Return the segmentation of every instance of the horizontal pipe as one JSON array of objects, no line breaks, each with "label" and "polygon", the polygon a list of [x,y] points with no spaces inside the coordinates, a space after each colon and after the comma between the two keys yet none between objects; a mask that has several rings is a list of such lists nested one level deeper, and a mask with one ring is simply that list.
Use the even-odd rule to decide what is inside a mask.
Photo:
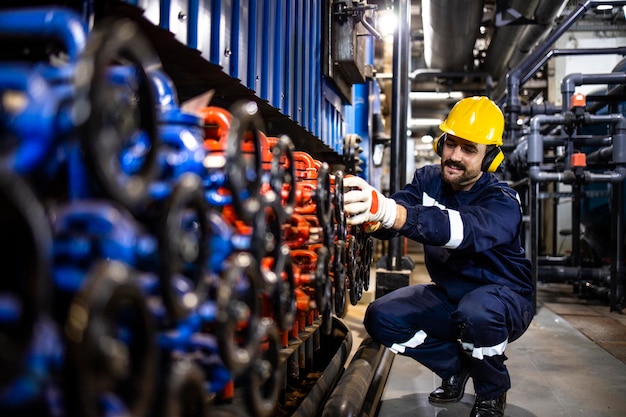
[{"label": "horizontal pipe", "polygon": [[318,416],[321,407],[342,374],[344,365],[352,348],[352,337],[350,331],[341,320],[333,317],[333,324],[334,328],[338,328],[346,335],[343,340],[337,351],[309,393],[296,410],[291,416],[294,417],[314,417]]},{"label": "horizontal pipe", "polygon": [[322,417],[357,417],[362,408],[366,395],[370,387],[373,376],[382,356],[383,352],[386,348],[369,337],[362,342],[353,359],[328,400],[323,411]]},{"label": "horizontal pipe", "polygon": [[378,409],[384,388],[389,375],[390,370],[396,355],[388,349],[384,349],[379,365],[377,366],[368,392],[363,403],[359,417],[375,417],[378,413]]},{"label": "horizontal pipe", "polygon": [[588,279],[597,282],[602,282],[608,276],[610,276],[610,271],[608,267],[590,268],[583,268],[574,266],[556,265],[549,266],[539,265],[538,268],[538,279],[545,282],[561,282],[573,279]]}]

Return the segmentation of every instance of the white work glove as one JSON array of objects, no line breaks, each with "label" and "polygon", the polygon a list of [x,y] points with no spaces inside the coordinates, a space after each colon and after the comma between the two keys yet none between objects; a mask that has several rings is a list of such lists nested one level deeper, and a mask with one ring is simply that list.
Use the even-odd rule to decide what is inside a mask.
[{"label": "white work glove", "polygon": [[[344,209],[347,215],[347,224],[352,225],[359,225],[365,223],[375,223],[379,222],[385,228],[391,228],[395,222],[397,209],[395,200],[386,197],[360,177],[350,175],[345,177],[343,181],[344,191]],[[370,225],[367,229],[373,231],[379,228],[374,225]]]}]

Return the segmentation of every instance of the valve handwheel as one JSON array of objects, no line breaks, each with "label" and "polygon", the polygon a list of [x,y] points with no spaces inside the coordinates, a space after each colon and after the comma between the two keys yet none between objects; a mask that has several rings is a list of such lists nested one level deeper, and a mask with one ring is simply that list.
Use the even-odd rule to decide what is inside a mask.
[{"label": "valve handwheel", "polygon": [[164,409],[158,410],[159,414],[165,417],[171,416],[192,417],[204,417],[208,415],[206,402],[205,383],[205,377],[201,369],[191,361],[187,359],[179,359],[173,362],[166,382],[167,386]]},{"label": "valve handwheel", "polygon": [[[164,209],[164,215],[158,229],[159,253],[159,276],[162,296],[165,307],[172,318],[180,319],[185,317],[205,300],[208,290],[206,277],[208,273],[207,268],[210,248],[209,225],[207,214],[209,209],[205,199],[201,180],[199,176],[191,173],[187,173],[180,177],[166,203]],[[184,277],[188,282],[190,289],[183,294],[177,294],[174,278],[178,275]]]},{"label": "valve handwheel", "polygon": [[[121,203],[131,211],[137,211],[147,195],[149,186],[156,176],[158,146],[160,141],[157,133],[156,100],[147,73],[148,69],[160,70],[161,64],[157,55],[136,24],[128,19],[107,19],[96,26],[90,35],[77,65],[75,81],[76,95],[74,113],[81,128],[81,145],[88,166],[106,196]],[[114,80],[117,73],[127,74],[124,82]]]},{"label": "valve handwheel", "polygon": [[23,364],[23,357],[31,341],[33,329],[46,294],[46,284],[51,281],[49,276],[52,241],[49,223],[43,207],[25,182],[17,175],[3,171],[0,176],[0,257],[3,277],[0,281],[0,388],[10,382],[20,371],[20,364]]},{"label": "valve handwheel", "polygon": [[334,308],[335,314],[340,318],[344,317],[346,313],[346,255],[346,243],[340,240],[335,243],[335,253],[333,262],[333,266],[334,304]]},{"label": "valve handwheel", "polygon": [[258,324],[260,319],[259,290],[262,284],[262,279],[259,265],[249,253],[243,252],[234,255],[230,261],[230,265],[226,268],[218,289],[217,298],[217,320],[216,333],[218,341],[220,355],[224,363],[235,377],[240,375],[248,369],[259,353],[259,343],[261,336]]},{"label": "valve handwheel", "polygon": [[244,392],[246,403],[251,415],[259,417],[268,417],[273,416],[281,393],[283,390],[283,367],[280,363],[280,353],[281,341],[279,333],[272,320],[268,318],[264,318],[260,321],[259,326],[263,335],[261,341],[261,353],[252,364],[251,368],[244,376]]},{"label": "valve handwheel", "polygon": [[349,287],[349,292],[350,300],[352,305],[356,305],[359,301],[358,294],[358,279],[357,250],[356,239],[353,235],[349,235],[347,243],[347,272]]},{"label": "valve handwheel", "polygon": [[[262,180],[262,161],[259,135],[263,128],[258,106],[254,101],[236,102],[231,109],[232,119],[227,138],[226,155],[226,167],[229,185],[232,196],[234,209],[240,219],[251,223],[255,213],[261,210],[260,197],[260,192]],[[246,138],[251,141],[253,149],[252,153],[243,151]]]},{"label": "valve handwheel", "polygon": [[277,278],[277,283],[271,295],[272,302],[274,309],[275,319],[279,329],[285,331],[291,329],[294,321],[296,313],[295,276],[290,255],[290,248],[286,245],[281,245],[274,263],[273,270]]},{"label": "valve handwheel", "polygon": [[317,188],[314,195],[314,199],[316,206],[317,217],[324,232],[324,246],[330,249],[331,248],[331,244],[334,240],[333,208],[332,204],[333,200],[331,190],[330,169],[328,163],[323,162],[318,172],[317,181]]},{"label": "valve handwheel", "polygon": [[314,273],[315,293],[315,299],[317,308],[323,315],[328,310],[332,311],[331,299],[332,295],[332,283],[329,274],[329,270],[330,254],[328,248],[322,245],[317,252],[318,255]]},{"label": "valve handwheel", "polygon": [[156,341],[152,318],[134,273],[127,265],[116,261],[99,261],[88,274],[84,287],[75,295],[70,306],[64,329],[68,348],[66,361],[69,390],[66,402],[71,416],[97,417],[102,415],[102,408],[123,407],[125,412],[134,416],[145,415],[150,407],[156,371]]},{"label": "valve handwheel", "polygon": [[294,146],[290,138],[286,135],[282,135],[272,149],[272,156],[270,178],[270,182],[271,188],[278,197],[278,202],[282,202],[282,194],[284,186],[287,186],[288,190],[287,198],[278,216],[280,223],[285,223],[291,216],[295,207],[296,189],[295,163],[293,154],[294,150]]},{"label": "valve handwheel", "polygon": [[335,171],[335,184],[333,200],[334,204],[334,213],[336,224],[336,233],[337,239],[345,242],[347,235],[347,228],[346,217],[344,209],[344,188],[343,183],[344,175],[343,171]]}]

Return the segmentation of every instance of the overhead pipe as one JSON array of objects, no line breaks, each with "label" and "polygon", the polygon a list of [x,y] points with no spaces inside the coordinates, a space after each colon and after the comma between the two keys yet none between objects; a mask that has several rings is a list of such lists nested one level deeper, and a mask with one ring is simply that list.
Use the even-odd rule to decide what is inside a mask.
[{"label": "overhead pipe", "polygon": [[505,72],[507,64],[510,61],[515,49],[520,46],[520,40],[526,26],[511,20],[509,25],[507,22],[498,22],[499,19],[506,19],[506,16],[510,15],[509,11],[514,11],[519,14],[521,18],[529,20],[534,16],[534,13],[539,3],[539,0],[511,0],[505,3],[499,1],[499,4],[507,4],[506,10],[496,10],[496,30],[489,45],[485,62],[485,69],[497,79]]},{"label": "overhead pipe", "polygon": [[[530,63],[526,69],[522,73],[517,76],[517,83],[520,87],[530,80],[550,59],[561,56],[605,55],[626,55],[626,47],[614,47],[612,48],[598,48],[558,49],[552,49],[534,62]],[[498,98],[498,102],[502,101],[503,97],[506,92],[506,83],[499,83],[494,92],[494,97]],[[525,111],[523,107],[520,113],[526,115]]]},{"label": "overhead pipe", "polygon": [[562,107],[563,112],[568,110],[571,97],[575,94],[575,87],[583,85],[610,84],[626,84],[626,73],[622,72],[611,72],[613,73],[599,74],[592,74],[572,73],[564,77],[561,83]]},{"label": "overhead pipe", "polygon": [[487,72],[477,72],[455,71],[446,71],[438,69],[419,69],[410,73],[409,77],[411,81],[418,81],[423,78],[443,78],[447,79],[479,77],[485,80],[485,87],[486,95],[490,97],[494,85],[492,76]]},{"label": "overhead pipe", "polygon": [[428,68],[440,69],[444,71],[463,71],[469,68],[473,58],[472,53],[475,41],[479,33],[482,17],[484,0],[422,0],[422,21],[424,33],[424,57],[425,63]]},{"label": "overhead pipe", "polygon": [[565,32],[589,10],[594,7],[600,5],[622,6],[626,4],[626,0],[607,0],[603,1],[597,0],[585,0],[580,3],[560,24],[556,26],[543,42],[535,49],[521,62],[506,75],[507,93],[504,108],[506,121],[505,130],[505,146],[515,145],[519,131],[517,120],[521,112],[521,107],[519,93],[521,76],[536,63]]},{"label": "overhead pipe", "polygon": [[[518,42],[513,44],[514,48],[510,59],[507,63],[506,71],[510,69],[527,56],[534,47],[545,38],[550,31],[556,24],[556,18],[561,15],[569,0],[554,1],[556,0],[540,0],[533,17],[533,21],[530,25],[525,25],[523,31],[520,35]],[[503,72],[498,72],[499,79]]]}]

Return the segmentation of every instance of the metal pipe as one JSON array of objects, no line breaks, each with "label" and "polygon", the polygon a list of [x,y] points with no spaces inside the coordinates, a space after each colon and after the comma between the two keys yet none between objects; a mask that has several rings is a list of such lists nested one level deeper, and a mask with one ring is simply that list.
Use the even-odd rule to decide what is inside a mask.
[{"label": "metal pipe", "polygon": [[[410,44],[410,0],[399,0],[397,4],[398,24],[394,37],[393,58],[392,102],[391,115],[391,142],[390,146],[391,166],[389,190],[391,194],[401,189],[406,183],[406,130],[408,115],[409,80],[408,73],[410,62],[409,58]],[[389,240],[389,253],[387,259],[387,270],[396,270],[400,267],[403,249],[398,236]]]},{"label": "metal pipe", "polygon": [[613,210],[611,212],[611,245],[612,249],[611,274],[609,297],[610,311],[614,311],[621,313],[623,308],[622,301],[624,293],[624,269],[622,261],[623,257],[623,245],[624,239],[623,235],[624,187],[624,182],[613,183],[611,194],[611,206]]},{"label": "metal pipe", "polygon": [[333,327],[340,330],[345,336],[337,351],[309,393],[297,409],[292,415],[292,417],[314,417],[318,415],[325,400],[336,385],[342,374],[344,366],[352,348],[352,337],[351,333],[345,324],[337,318],[333,318]]},{"label": "metal pipe", "polygon": [[547,37],[533,52],[506,75],[507,85],[507,93],[504,108],[506,120],[505,135],[505,145],[509,146],[515,144],[519,130],[517,122],[521,107],[519,95],[520,85],[520,80],[523,74],[537,62],[560,37],[582,16],[590,9],[598,5],[608,5],[617,6],[626,5],[626,1],[608,1],[586,0],[582,2],[557,26],[553,30]]},{"label": "metal pipe", "polygon": [[613,73],[601,74],[592,74],[572,73],[564,77],[561,83],[562,105],[562,111],[568,111],[570,100],[575,92],[575,87],[583,85],[610,84],[622,84],[626,83],[626,73],[614,72]]},{"label": "metal pipe", "polygon": [[361,344],[345,372],[339,381],[337,386],[328,399],[322,413],[322,417],[354,417],[358,416],[364,402],[365,397],[370,387],[375,370],[378,366],[383,353],[386,348],[370,338],[366,338]]},{"label": "metal pipe", "polygon": [[493,79],[490,73],[484,72],[451,71],[445,71],[434,69],[418,69],[410,73],[409,77],[411,81],[417,81],[422,78],[444,78],[448,79],[451,78],[468,78],[477,77],[485,80],[485,87],[486,95],[490,97],[493,87]]},{"label": "metal pipe", "polygon": [[610,274],[610,270],[606,267],[592,268],[582,268],[579,266],[553,265],[540,265],[538,268],[539,277],[543,278],[542,281],[547,282],[562,282],[574,279],[586,279],[598,282],[602,282]]},{"label": "metal pipe", "polygon": [[377,415],[379,403],[394,359],[396,355],[388,349],[384,349],[379,364],[376,368],[372,379],[370,387],[363,403],[359,417],[373,417]]}]

